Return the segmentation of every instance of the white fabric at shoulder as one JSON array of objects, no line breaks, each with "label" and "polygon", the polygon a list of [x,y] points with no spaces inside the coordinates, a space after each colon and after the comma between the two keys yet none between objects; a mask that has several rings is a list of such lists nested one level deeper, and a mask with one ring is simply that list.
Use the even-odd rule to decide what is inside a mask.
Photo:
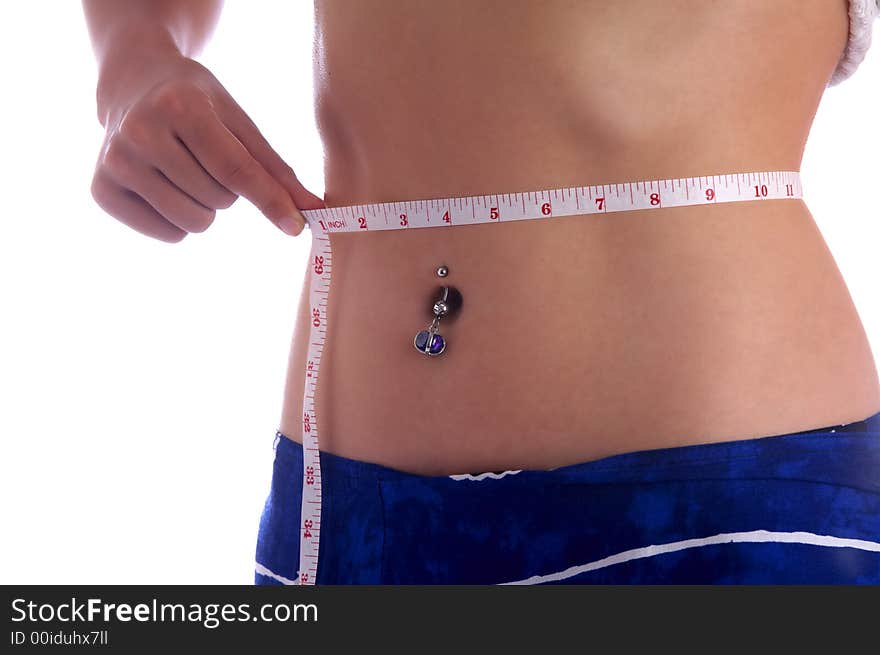
[{"label": "white fabric at shoulder", "polygon": [[852,75],[864,59],[871,44],[874,21],[880,14],[880,0],[849,0],[849,16],[850,22],[848,42],[839,62],[829,81],[828,86],[834,86]]}]

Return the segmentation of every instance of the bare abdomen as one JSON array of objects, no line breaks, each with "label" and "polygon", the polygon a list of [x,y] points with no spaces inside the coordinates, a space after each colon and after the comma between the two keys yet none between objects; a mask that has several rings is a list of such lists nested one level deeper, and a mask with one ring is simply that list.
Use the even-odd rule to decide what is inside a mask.
[{"label": "bare abdomen", "polygon": [[[316,401],[323,450],[424,474],[559,466],[624,451],[782,433],[856,420],[880,409],[877,375],[868,342],[839,271],[803,201],[778,200],[559,218],[551,224],[537,221],[331,236],[334,268],[328,310],[330,326]],[[784,15],[787,4],[728,3],[710,10],[700,2],[657,10],[657,3],[583,3],[578,25],[559,3],[526,21],[529,3],[414,3],[372,4],[370,16],[358,16],[320,2],[316,78],[319,123],[326,153],[326,199],[328,206],[535,190],[595,184],[764,170],[798,170],[807,131],[846,30],[845,8],[816,4],[783,29],[765,24]],[[445,330],[448,351],[434,359],[414,352],[412,337],[425,326],[440,263],[466,299],[460,315]],[[308,312],[300,306],[280,431],[299,441]]]},{"label": "bare abdomen", "polygon": [[[539,221],[333,236],[334,274],[328,311],[330,326],[316,402],[324,450],[403,469],[431,473],[553,467],[626,451],[789,432],[865,418],[880,406],[876,371],[866,339],[846,288],[805,207],[800,201],[767,201],[559,218],[550,226]],[[460,289],[465,299],[460,315],[443,330],[449,344],[441,357],[427,358],[414,351],[412,337],[426,325],[426,312],[439,281],[433,273],[439,263],[449,266],[448,282]],[[299,439],[304,346],[308,334],[300,321],[291,360],[292,386],[282,432]]]}]

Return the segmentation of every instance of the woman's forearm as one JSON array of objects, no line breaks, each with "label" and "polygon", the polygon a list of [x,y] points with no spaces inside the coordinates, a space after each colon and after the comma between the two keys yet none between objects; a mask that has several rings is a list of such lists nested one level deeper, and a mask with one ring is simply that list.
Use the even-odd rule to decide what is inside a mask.
[{"label": "woman's forearm", "polygon": [[97,106],[99,119],[104,125],[108,109],[121,78],[146,72],[156,60],[165,57],[194,57],[202,51],[209,40],[219,19],[224,0],[127,0],[123,3],[116,0],[83,0],[83,8],[93,48],[98,64]]},{"label": "woman's forearm", "polygon": [[115,0],[83,0],[83,7],[94,50],[100,64],[105,55],[108,44],[117,31],[135,27],[143,31],[144,35],[171,39],[175,46],[184,56],[193,57],[201,51],[209,40],[218,21],[224,0],[126,0],[122,2]]}]

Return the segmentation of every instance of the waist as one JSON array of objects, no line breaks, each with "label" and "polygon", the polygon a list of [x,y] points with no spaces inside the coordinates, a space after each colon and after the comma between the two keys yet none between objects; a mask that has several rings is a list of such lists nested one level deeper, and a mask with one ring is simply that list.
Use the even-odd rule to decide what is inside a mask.
[{"label": "waist", "polygon": [[[880,407],[874,363],[862,327],[840,274],[802,199],[672,206],[598,216],[585,214],[551,215],[552,220],[511,220],[506,224],[448,225],[440,229],[363,229],[343,217],[348,232],[329,233],[333,256],[324,359],[315,400],[323,450],[416,472],[550,468],[633,450],[785,433],[863,418]],[[312,311],[301,304],[280,431],[295,438],[302,433],[302,382]],[[441,329],[448,345],[440,357],[426,357],[413,348],[414,335],[427,327],[435,291],[443,283],[458,288],[464,299],[456,317]],[[440,265],[449,267],[446,279],[435,276]],[[442,219],[441,207],[425,214]]]}]

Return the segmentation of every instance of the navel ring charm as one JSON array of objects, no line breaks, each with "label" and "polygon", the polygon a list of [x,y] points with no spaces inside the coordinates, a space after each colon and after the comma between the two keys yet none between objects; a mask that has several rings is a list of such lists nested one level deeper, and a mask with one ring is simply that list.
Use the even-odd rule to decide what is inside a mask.
[{"label": "navel ring charm", "polygon": [[417,333],[414,339],[414,347],[420,352],[426,355],[433,356],[439,355],[445,350],[446,342],[443,336],[438,333],[440,319],[450,314],[460,303],[460,294],[453,288],[442,286],[440,296],[434,303],[432,309],[434,316],[428,328]]},{"label": "navel ring charm", "polygon": [[448,292],[448,287],[443,286],[442,289],[442,295],[438,300],[434,302],[433,309],[434,317],[431,323],[426,330],[418,332],[414,339],[414,347],[424,354],[431,356],[436,356],[441,354],[445,350],[446,344],[444,337],[437,332],[440,319],[448,313],[448,306],[447,302]]}]

